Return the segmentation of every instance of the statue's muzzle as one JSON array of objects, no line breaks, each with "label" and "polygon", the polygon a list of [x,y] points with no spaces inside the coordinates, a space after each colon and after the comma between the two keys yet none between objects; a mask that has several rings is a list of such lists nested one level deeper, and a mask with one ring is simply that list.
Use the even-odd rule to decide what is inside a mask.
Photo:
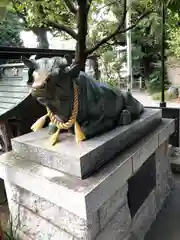
[{"label": "statue's muzzle", "polygon": [[31,93],[31,95],[35,98],[42,104],[46,106],[47,105],[51,102],[53,98],[52,99],[52,94],[50,94],[50,93],[47,89],[47,82],[43,83],[44,84],[37,86],[36,84],[36,87],[32,86]]},{"label": "statue's muzzle", "polygon": [[33,73],[34,81],[32,85],[32,89],[31,92],[32,96],[37,98],[41,97],[45,98],[47,95],[47,84],[48,74],[45,72],[35,72]]},{"label": "statue's muzzle", "polygon": [[31,93],[34,97],[43,96],[47,95],[47,93],[46,84],[44,83],[38,86],[32,86]]},{"label": "statue's muzzle", "polygon": [[41,104],[46,105],[48,101],[47,97],[47,93],[46,88],[47,87],[43,86],[40,88],[32,88],[31,93],[31,95],[37,99]]}]

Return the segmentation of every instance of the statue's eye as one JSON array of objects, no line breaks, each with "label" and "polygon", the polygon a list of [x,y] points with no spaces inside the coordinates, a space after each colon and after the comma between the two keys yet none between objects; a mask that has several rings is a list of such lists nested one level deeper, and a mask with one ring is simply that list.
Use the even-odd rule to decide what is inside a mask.
[{"label": "statue's eye", "polygon": [[49,75],[45,80],[45,83],[49,81],[50,79]]}]

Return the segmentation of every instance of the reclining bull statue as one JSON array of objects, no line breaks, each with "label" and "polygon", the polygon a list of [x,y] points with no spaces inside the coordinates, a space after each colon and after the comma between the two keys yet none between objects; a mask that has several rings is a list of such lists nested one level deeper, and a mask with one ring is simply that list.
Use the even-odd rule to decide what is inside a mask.
[{"label": "reclining bull statue", "polygon": [[134,120],[138,118],[144,110],[143,105],[134,98],[132,96],[130,92],[124,92],[118,89],[114,89],[104,83],[100,83],[87,76],[84,72],[80,71],[79,66],[74,64],[70,65],[67,62],[66,58],[56,57],[51,58],[43,58],[36,60],[30,60],[25,58],[21,58],[27,67],[34,69],[33,74],[33,80],[31,93],[33,97],[37,98],[37,100],[47,108],[47,115],[42,117],[32,126],[31,130],[36,131],[44,126],[46,118],[50,118],[50,124],[49,122],[52,145],[53,145],[58,141],[60,132],[63,129],[71,130],[75,135],[76,142],[91,138],[97,135],[110,130],[117,126],[130,124]]}]

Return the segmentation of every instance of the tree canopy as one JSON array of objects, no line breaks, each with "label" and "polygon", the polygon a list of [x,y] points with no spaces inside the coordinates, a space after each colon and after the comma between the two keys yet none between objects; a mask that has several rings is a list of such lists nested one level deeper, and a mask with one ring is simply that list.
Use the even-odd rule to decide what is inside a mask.
[{"label": "tree canopy", "polygon": [[[113,39],[118,35],[122,34],[128,30],[125,27],[125,22],[127,10],[126,6],[127,2],[126,0],[89,0],[85,1],[77,0],[64,0],[60,1],[56,0],[12,0],[13,6],[17,13],[21,14],[22,19],[31,27],[41,27],[60,32],[73,38],[77,41],[76,54],[76,58],[75,60],[83,69],[86,58],[102,46]],[[147,10],[137,17],[130,28],[135,27],[140,21],[151,12]],[[118,18],[114,18],[114,16],[109,14],[112,7],[119,9],[119,14]],[[106,19],[102,16],[108,15]],[[100,31],[103,29],[105,31]]]},{"label": "tree canopy", "polygon": [[[126,0],[89,0],[85,1],[75,0],[37,0],[11,0],[15,11],[23,20],[27,29],[34,31],[38,35],[41,30],[42,34],[43,38],[47,30],[49,30],[56,34],[63,34],[64,37],[75,39],[77,43],[76,52],[76,62],[84,68],[84,64],[87,57],[95,52],[101,54],[105,51],[114,51],[114,45],[121,45],[125,44],[125,33],[128,29],[126,29],[125,24],[126,14],[128,10],[126,6],[127,2]],[[133,1],[132,8],[132,24],[129,28],[133,28],[132,37],[134,47],[133,48],[133,54],[135,61],[135,70],[143,67],[143,74],[150,74],[154,64],[158,62],[160,58],[160,48],[161,44],[160,40],[161,14],[161,10],[162,0],[142,0],[138,1]],[[168,36],[167,42],[173,52],[178,56],[180,43],[179,36],[179,25],[178,25],[180,10],[180,0],[164,0],[165,6],[167,10],[168,16],[166,24]],[[114,55],[108,53],[108,56],[112,56],[114,60]],[[47,45],[47,41],[43,42]],[[45,48],[43,44],[39,44]]]},{"label": "tree canopy", "polygon": [[6,46],[15,47],[19,47],[23,46],[23,43],[20,37],[20,31],[22,30],[22,26],[20,22],[19,23],[19,19],[16,14],[10,11],[8,11],[6,16],[5,16],[4,20],[1,20],[0,25],[0,44],[1,48],[3,46],[8,47]]},{"label": "tree canopy", "polygon": [[7,11],[9,5],[11,0],[4,0],[0,1],[0,20],[4,19],[6,15]]}]

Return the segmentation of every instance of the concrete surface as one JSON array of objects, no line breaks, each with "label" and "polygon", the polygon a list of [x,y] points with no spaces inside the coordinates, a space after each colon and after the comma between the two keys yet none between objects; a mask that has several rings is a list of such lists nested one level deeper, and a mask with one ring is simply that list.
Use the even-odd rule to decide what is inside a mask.
[{"label": "concrete surface", "polygon": [[[139,91],[133,90],[132,95],[145,106],[151,106],[156,107],[158,106],[159,108],[160,101],[154,101],[152,98],[150,94],[145,91]],[[180,102],[176,100],[171,100],[170,102],[166,102],[167,106],[167,107],[178,108],[180,107]]]},{"label": "concrete surface", "polygon": [[159,214],[156,220],[153,224],[150,230],[147,234],[144,240],[179,240],[180,238],[180,223],[179,225],[180,219],[180,174],[176,174],[175,176],[174,174],[175,180],[175,187],[171,194],[168,198],[163,208]]}]

